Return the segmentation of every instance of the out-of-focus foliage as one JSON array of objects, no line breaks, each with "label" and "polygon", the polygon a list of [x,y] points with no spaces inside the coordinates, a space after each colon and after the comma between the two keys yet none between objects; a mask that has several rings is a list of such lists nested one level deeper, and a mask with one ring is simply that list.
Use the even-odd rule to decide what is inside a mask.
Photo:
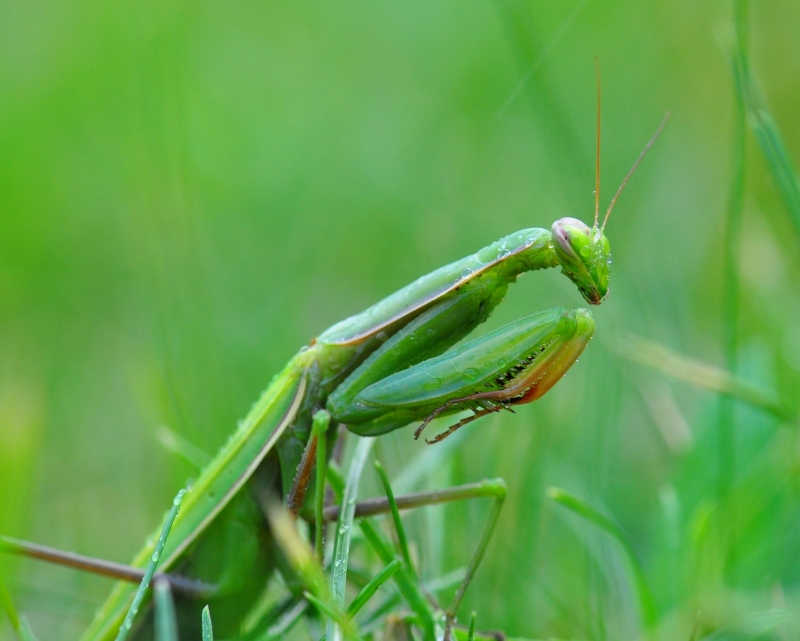
[{"label": "out-of-focus foliage", "polygon": [[[478,610],[478,627],[506,630],[511,636],[631,639],[640,628],[639,609],[625,554],[610,535],[547,499],[546,487],[561,486],[616,522],[641,565],[657,607],[656,633],[665,639],[688,639],[699,615],[697,639],[718,628],[720,638],[747,638],[747,619],[775,609],[800,614],[800,454],[796,432],[762,411],[737,405],[732,484],[721,489],[716,396],[622,359],[617,347],[632,332],[708,364],[723,365],[723,239],[733,160],[735,93],[726,51],[734,11],[726,2],[470,2],[332,3],[4,0],[0,16],[0,532],[123,562],[134,554],[193,468],[164,452],[156,436],[162,425],[212,454],[284,361],[311,337],[418,276],[521,227],[546,226],[565,214],[592,221],[596,54],[603,72],[603,202],[610,196],[667,109],[673,120],[622,196],[607,229],[614,253],[610,299],[596,312],[597,338],[564,382],[539,404],[474,423],[454,459],[431,474],[426,487],[504,476],[510,493],[497,533],[461,611]],[[753,134],[748,134],[741,265],[739,375],[796,408],[800,373],[800,240]],[[782,0],[750,7],[750,68],[795,166],[800,162],[799,3]],[[0,560],[16,601],[42,639],[75,638],[105,594],[108,581],[36,563]],[[409,533],[423,570],[434,577],[465,562],[477,541],[487,507],[476,504],[427,513]],[[493,326],[555,304],[582,306],[577,290],[555,271],[524,276],[489,325]],[[375,450],[394,477],[425,449],[406,430],[380,438]],[[796,639],[798,621],[790,619],[768,634]]]}]

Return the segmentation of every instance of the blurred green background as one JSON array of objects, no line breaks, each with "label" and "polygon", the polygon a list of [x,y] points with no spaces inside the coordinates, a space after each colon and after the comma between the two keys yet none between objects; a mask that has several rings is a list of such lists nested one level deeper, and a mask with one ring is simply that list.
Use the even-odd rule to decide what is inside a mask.
[{"label": "blurred green background", "polygon": [[[540,403],[472,424],[454,456],[429,480],[428,487],[502,475],[511,490],[499,529],[462,611],[479,610],[479,626],[531,637],[633,639],[640,629],[638,605],[621,549],[612,538],[547,499],[548,486],[565,487],[617,521],[633,547],[657,602],[660,638],[688,639],[697,619],[701,635],[771,609],[800,614],[800,444],[795,431],[759,410],[737,404],[734,448],[719,448],[717,396],[621,359],[616,346],[631,332],[710,364],[724,365],[723,242],[734,159],[736,95],[725,48],[731,34],[733,9],[727,2],[664,1],[316,3],[147,1],[139,3],[4,0],[0,19],[0,532],[121,562],[132,557],[192,469],[159,446],[157,431],[164,425],[211,453],[220,446],[276,371],[310,338],[417,277],[521,227],[544,226],[567,214],[592,222],[594,181],[595,54],[603,74],[603,202],[609,198],[668,108],[673,119],[621,198],[607,229],[614,253],[611,296],[596,312],[597,338],[565,381]],[[800,364],[800,239],[752,133],[748,133],[741,265],[739,375],[797,404]],[[800,2],[753,3],[750,13],[750,64],[793,158],[800,159]],[[104,597],[109,581],[32,562],[2,560],[14,598],[42,639],[74,639]],[[552,305],[583,306],[576,288],[554,270],[523,277],[488,325],[493,327]],[[426,573],[462,565],[477,540],[486,507],[454,507],[438,518],[439,552],[421,552]],[[427,447],[405,431],[382,437],[376,452],[395,476]],[[799,622],[791,620],[762,638],[797,639]],[[733,475],[727,487],[719,478],[727,463]]]}]

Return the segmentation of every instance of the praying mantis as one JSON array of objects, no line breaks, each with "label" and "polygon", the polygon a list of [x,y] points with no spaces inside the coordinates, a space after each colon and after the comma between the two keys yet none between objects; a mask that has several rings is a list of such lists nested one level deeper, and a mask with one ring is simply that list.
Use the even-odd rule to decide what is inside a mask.
[{"label": "praying mantis", "polygon": [[[526,272],[559,267],[589,305],[600,305],[608,295],[611,252],[604,228],[619,193],[663,127],[663,121],[613,198],[601,226],[599,222],[599,124],[595,219],[592,228],[571,216],[556,220],[549,229],[531,228],[512,233],[474,253],[427,274],[360,313],[330,327],[301,349],[272,381],[222,449],[189,488],[164,549],[158,569],[215,587],[201,600],[185,597],[178,601],[179,621],[200,621],[200,608],[208,602],[214,615],[215,630],[225,639],[238,635],[238,623],[262,591],[266,578],[281,562],[265,522],[262,497],[280,495],[295,516],[303,509],[313,474],[315,454],[320,439],[331,440],[337,423],[359,436],[377,436],[420,422],[413,435],[417,439],[435,418],[472,412],[426,442],[435,443],[480,417],[540,399],[575,364],[592,337],[596,326],[588,309],[556,308],[532,314],[458,346],[501,304],[510,285]],[[121,582],[117,584],[82,638],[86,641],[104,641],[115,637],[134,593],[133,585]],[[134,568],[146,566],[154,548],[150,541],[132,561]],[[326,423],[321,436],[312,427],[322,414]]]}]

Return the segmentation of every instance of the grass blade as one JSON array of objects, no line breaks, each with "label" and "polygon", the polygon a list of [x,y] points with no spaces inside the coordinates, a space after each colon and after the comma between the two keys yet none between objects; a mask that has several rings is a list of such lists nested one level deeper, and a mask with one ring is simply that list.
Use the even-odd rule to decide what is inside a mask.
[{"label": "grass blade", "polygon": [[0,601],[3,609],[6,613],[16,636],[19,641],[37,641],[35,636],[26,619],[19,616],[14,606],[9,593],[1,576],[0,579]]},{"label": "grass blade", "polygon": [[168,581],[156,576],[153,583],[154,593],[155,619],[155,637],[156,641],[178,641],[178,633],[174,602]]},{"label": "grass blade", "polygon": [[326,471],[326,480],[332,491],[336,502],[341,503],[345,484],[339,468],[334,462],[329,462]]},{"label": "grass blade", "polygon": [[776,609],[746,614],[734,623],[705,637],[703,641],[726,641],[732,638],[743,641],[754,641],[758,639],[763,639],[766,634],[776,628],[794,620],[793,615],[785,610]]},{"label": "grass blade", "polygon": [[340,611],[339,611],[329,603],[314,596],[311,592],[305,591],[302,595],[321,612],[327,616],[329,620],[336,622],[340,625],[344,624],[345,620]]},{"label": "grass blade", "polygon": [[402,562],[398,559],[395,559],[383,568],[359,593],[351,603],[347,610],[347,614],[352,618],[356,615],[386,581],[393,576],[396,571],[401,567]]},{"label": "grass blade", "polygon": [[793,422],[797,417],[772,391],[761,388],[738,377],[726,370],[682,355],[662,345],[630,334],[626,339],[620,342],[617,347],[617,352],[626,359],[649,367],[699,388],[731,396],[767,412],[784,421]]},{"label": "grass blade", "polygon": [[155,431],[156,439],[165,451],[178,457],[199,470],[205,468],[211,461],[213,457],[203,450],[163,424]]},{"label": "grass blade", "polygon": [[767,109],[748,64],[746,36],[746,15],[747,11],[746,2],[740,0],[737,4],[736,29],[736,40],[727,50],[738,98],[745,111],[759,146],[771,172],[785,206],[799,234],[800,234],[800,180],[777,124]]},{"label": "grass blade", "polygon": [[172,525],[177,515],[186,492],[183,488],[178,493],[168,514],[143,578],[116,637],[116,641],[124,641],[130,631],[135,617],[142,602],[157,567]]},{"label": "grass blade", "polygon": [[547,490],[548,496],[559,504],[592,523],[609,534],[620,544],[628,559],[639,598],[642,619],[648,628],[657,621],[657,612],[653,598],[645,579],[644,572],[634,552],[621,528],[612,520],[578,497],[559,488],[552,487]]},{"label": "grass blade", "polygon": [[323,516],[325,497],[327,458],[327,440],[326,435],[330,422],[330,414],[324,410],[320,410],[313,416],[312,436],[317,438],[315,505],[315,555],[321,563],[324,556],[324,545],[323,536],[325,528]]},{"label": "grass blade", "polygon": [[19,617],[4,582],[0,576],[0,601],[13,629],[18,635],[21,627]]},{"label": "grass blade", "polygon": [[[405,567],[401,567],[394,575],[394,579],[399,591],[417,617],[422,628],[424,638],[428,641],[433,641],[435,637],[435,628],[433,614],[416,581],[410,576]],[[370,521],[366,519],[360,519],[359,524],[366,539],[383,563],[389,565],[394,559],[394,552],[391,545]]]},{"label": "grass blade", "polygon": [[214,641],[213,632],[212,620],[211,619],[209,607],[207,604],[202,611],[202,641]]},{"label": "grass blade", "polygon": [[304,599],[299,599],[292,608],[291,608],[272,626],[267,631],[260,641],[277,641],[285,638],[285,636],[301,618],[308,608],[309,602]]},{"label": "grass blade", "polygon": [[785,205],[800,235],[800,182],[778,126],[772,116],[763,108],[749,105],[749,118],[757,139],[775,180]]},{"label": "grass blade", "polygon": [[405,561],[406,567],[411,577],[416,579],[416,573],[412,564],[408,546],[407,539],[398,508],[388,477],[382,465],[376,460],[374,464],[389,503],[400,550],[402,557]]},{"label": "grass blade", "polygon": [[[331,575],[331,591],[333,603],[341,609],[344,604],[347,569],[358,488],[363,469],[370,452],[375,442],[375,438],[361,438],[358,443],[350,467],[342,501],[342,508],[335,536]],[[326,638],[330,641],[337,641],[340,637],[340,630],[331,619],[326,627]]]}]

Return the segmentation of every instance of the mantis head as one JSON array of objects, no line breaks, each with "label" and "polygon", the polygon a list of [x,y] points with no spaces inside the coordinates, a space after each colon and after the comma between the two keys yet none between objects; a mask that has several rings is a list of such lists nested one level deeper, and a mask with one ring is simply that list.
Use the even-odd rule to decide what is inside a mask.
[{"label": "mantis head", "polygon": [[659,135],[670,115],[668,111],[657,129],[627,174],[611,201],[601,226],[599,222],[600,206],[600,141],[601,99],[599,66],[595,58],[597,81],[597,134],[595,180],[595,211],[594,224],[591,228],[578,219],[570,217],[562,218],[553,223],[551,230],[553,246],[562,267],[562,272],[576,284],[584,298],[589,304],[598,305],[607,297],[609,286],[609,267],[612,259],[608,240],[604,233],[605,226],[620,194],[636,169]]},{"label": "mantis head", "polygon": [[589,304],[598,305],[606,298],[609,288],[609,266],[611,262],[610,244],[602,228],[596,225],[591,228],[576,218],[566,217],[556,221],[551,228],[553,246],[562,267],[562,272],[576,284],[584,298]]}]

